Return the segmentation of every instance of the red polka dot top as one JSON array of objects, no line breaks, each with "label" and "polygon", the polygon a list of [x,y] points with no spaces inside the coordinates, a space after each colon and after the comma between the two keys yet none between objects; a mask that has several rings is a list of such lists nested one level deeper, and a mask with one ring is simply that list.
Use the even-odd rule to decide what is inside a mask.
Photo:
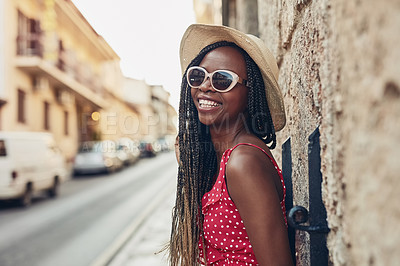
[{"label": "red polka dot top", "polygon": [[206,193],[202,199],[202,212],[204,216],[203,229],[203,234],[200,238],[199,243],[200,261],[204,266],[203,245],[204,240],[207,263],[207,265],[219,266],[226,265],[258,265],[255,255],[244,225],[238,210],[229,195],[227,190],[225,176],[225,168],[231,153],[237,146],[242,145],[252,146],[259,149],[265,153],[274,165],[280,177],[283,188],[283,199],[280,203],[286,225],[287,224],[285,206],[285,199],[286,189],[283,180],[282,173],[274,159],[269,156],[263,149],[255,145],[248,143],[241,143],[225,151],[222,157],[219,174],[213,187],[210,191]]}]

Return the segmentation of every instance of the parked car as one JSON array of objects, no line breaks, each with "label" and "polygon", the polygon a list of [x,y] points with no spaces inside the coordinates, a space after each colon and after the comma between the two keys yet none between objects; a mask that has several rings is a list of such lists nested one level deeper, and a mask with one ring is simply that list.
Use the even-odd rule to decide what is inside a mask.
[{"label": "parked car", "polygon": [[153,143],[148,141],[140,141],[139,148],[140,152],[140,156],[141,158],[148,157],[152,157],[156,156],[156,152],[153,147]]},{"label": "parked car", "polygon": [[102,173],[110,173],[118,170],[122,168],[123,164],[121,160],[117,155],[116,143],[113,141],[106,140],[104,141],[88,141],[82,142],[80,146],[77,154],[75,158],[73,170],[75,175],[83,174]]},{"label": "parked car", "polygon": [[168,142],[165,137],[163,137],[157,140],[158,145],[159,145],[161,153],[162,152],[166,152],[170,151],[170,146]]},{"label": "parked car", "polygon": [[0,200],[13,199],[17,199],[21,205],[25,207],[29,206],[35,193],[46,191],[50,197],[57,197],[59,186],[66,179],[67,173],[65,159],[58,147],[56,145],[52,135],[48,133],[36,132],[0,132]]},{"label": "parked car", "polygon": [[120,138],[117,143],[117,147],[118,155],[123,162],[126,166],[130,165],[134,163],[139,159],[140,153],[138,145],[132,140],[129,138]]}]

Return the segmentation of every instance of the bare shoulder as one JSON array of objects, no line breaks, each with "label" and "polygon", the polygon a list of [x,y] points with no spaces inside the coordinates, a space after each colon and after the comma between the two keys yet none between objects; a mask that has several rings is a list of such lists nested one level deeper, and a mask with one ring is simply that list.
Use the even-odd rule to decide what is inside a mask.
[{"label": "bare shoulder", "polygon": [[[261,150],[255,147],[247,145],[240,145],[233,150],[228,161],[226,171],[226,179],[229,191],[240,191],[245,192],[246,188],[254,192],[258,191],[262,194],[265,190],[278,192],[277,193],[280,199],[282,199],[282,193],[283,193],[280,182],[280,178],[274,165],[266,154]],[[269,151],[264,149],[269,156]],[[240,187],[240,190],[236,189]]]},{"label": "bare shoulder", "polygon": [[271,157],[269,150],[262,147],[264,151],[268,154],[268,156],[261,150],[257,147],[246,145],[238,145],[232,152],[228,161],[227,167],[228,171],[234,173],[243,174],[247,174],[252,173],[257,174],[257,169],[263,173],[267,174],[269,173],[274,175],[276,174],[276,170],[274,166],[269,157]]}]

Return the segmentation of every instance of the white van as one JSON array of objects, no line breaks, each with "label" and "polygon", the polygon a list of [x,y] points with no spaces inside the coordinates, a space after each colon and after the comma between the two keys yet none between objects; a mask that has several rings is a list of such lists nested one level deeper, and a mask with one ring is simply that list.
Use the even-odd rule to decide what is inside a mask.
[{"label": "white van", "polygon": [[51,198],[57,196],[59,184],[65,180],[67,171],[66,170],[65,159],[57,147],[51,134],[39,132],[0,132],[0,200],[11,199],[18,199],[22,206],[30,206],[33,194],[40,191],[46,191]]}]

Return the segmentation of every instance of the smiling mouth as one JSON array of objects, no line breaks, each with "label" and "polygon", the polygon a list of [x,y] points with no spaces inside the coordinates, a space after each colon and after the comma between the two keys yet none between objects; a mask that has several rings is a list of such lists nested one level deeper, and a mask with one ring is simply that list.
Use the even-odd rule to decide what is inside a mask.
[{"label": "smiling mouth", "polygon": [[208,108],[217,107],[221,105],[220,103],[214,101],[202,99],[199,99],[199,107],[204,108]]}]

